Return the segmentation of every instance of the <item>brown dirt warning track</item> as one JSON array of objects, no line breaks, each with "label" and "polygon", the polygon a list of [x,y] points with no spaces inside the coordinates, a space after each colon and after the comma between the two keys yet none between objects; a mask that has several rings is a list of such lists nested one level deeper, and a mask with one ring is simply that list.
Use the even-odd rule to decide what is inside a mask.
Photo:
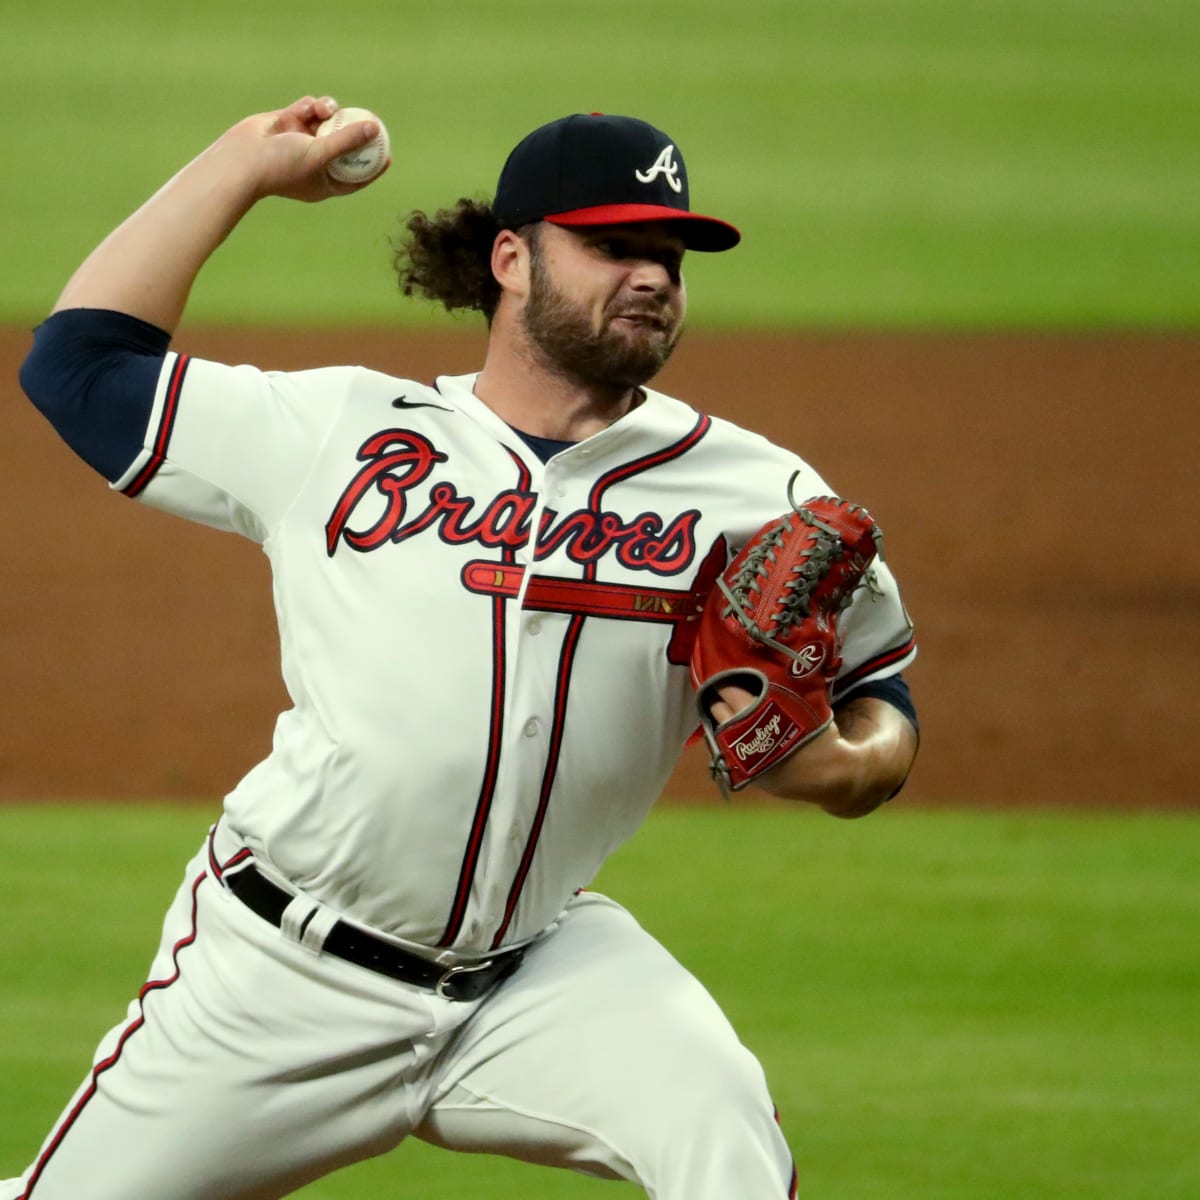
[{"label": "brown dirt warning track", "polygon": [[[835,334],[742,336],[690,334],[656,386],[798,449],[842,494],[870,507],[886,532],[889,559],[904,587],[922,651],[909,676],[922,718],[924,747],[904,800],[917,804],[1198,808],[1200,749],[1200,335]],[[15,372],[30,342],[27,330],[0,329],[4,437],[0,450],[0,511],[4,513],[0,603],[0,799],[219,797],[269,748],[274,714],[284,705],[266,562],[255,546],[130,504],[74,458],[21,395]],[[482,333],[190,331],[176,341],[193,354],[281,369],[354,362],[419,379],[476,368],[482,357]],[[713,798],[699,750],[692,750],[672,781],[670,796]]]}]

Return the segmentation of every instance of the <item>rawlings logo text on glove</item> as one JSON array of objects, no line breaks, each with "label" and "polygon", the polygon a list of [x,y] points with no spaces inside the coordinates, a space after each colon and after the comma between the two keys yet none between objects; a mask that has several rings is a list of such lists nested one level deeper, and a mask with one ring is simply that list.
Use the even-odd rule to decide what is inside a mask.
[{"label": "rawlings logo text on glove", "polygon": [[[838,618],[860,587],[876,587],[871,564],[882,551],[882,535],[867,510],[834,497],[816,497],[798,506],[792,498],[793,475],[788,498],[793,511],[761,527],[719,577],[704,606],[690,667],[714,774],[723,789],[740,790],[820,733],[833,719],[827,694],[841,664]],[[735,686],[754,694],[754,702],[721,723],[712,718],[711,707],[723,686]]]}]

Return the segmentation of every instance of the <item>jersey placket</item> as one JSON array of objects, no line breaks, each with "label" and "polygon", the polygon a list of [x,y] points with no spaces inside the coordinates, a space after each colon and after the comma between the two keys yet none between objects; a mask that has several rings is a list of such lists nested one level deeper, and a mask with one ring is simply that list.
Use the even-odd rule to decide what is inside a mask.
[{"label": "jersey placket", "polygon": [[[517,704],[525,704],[529,713],[522,725],[522,738],[536,743],[539,751],[533,758],[543,766],[535,792],[523,792],[518,802],[522,828],[514,827],[510,845],[522,847],[515,870],[506,873],[511,882],[503,898],[503,909],[491,941],[491,949],[499,948],[509,930],[521,894],[532,869],[536,849],[549,809],[566,732],[565,723],[576,651],[583,632],[584,617],[578,613],[567,618],[560,639],[544,636],[550,614],[522,612],[518,624],[522,652],[516,658],[514,697]],[[557,515],[569,510],[573,491],[570,464],[586,462],[587,456],[576,452],[554,457],[544,470],[543,501],[535,529],[540,528],[541,512],[551,510]],[[570,562],[564,545],[546,558],[539,556],[536,536],[530,547],[522,598],[534,574],[547,573],[576,574],[579,568]],[[553,669],[553,689],[548,695],[543,680],[558,644]],[[529,812],[529,798],[536,797],[534,808]],[[505,876],[499,876],[495,883],[502,884]],[[556,623],[562,626],[564,618],[559,616]],[[536,670],[537,680],[528,678]]]},{"label": "jersey placket", "polygon": [[[545,734],[544,768],[537,791],[537,801],[519,864],[504,900],[502,916],[491,943],[493,950],[504,943],[533,866],[542,829],[548,817],[566,734],[566,723],[575,659],[588,617],[583,612],[570,614],[559,646],[548,726],[544,715],[530,710],[523,718],[530,735]],[[541,530],[542,512],[551,508],[557,521],[565,514],[584,514],[598,522],[603,520],[605,494],[610,487],[683,454],[705,436],[710,424],[709,418],[700,416],[690,431],[677,442],[661,450],[623,463],[595,478],[591,470],[592,447],[584,445],[555,457],[547,464],[534,529]],[[522,598],[528,590],[533,573],[578,579],[594,585],[598,574],[597,558],[584,553],[570,554],[571,538],[564,539],[542,556],[539,539],[535,535],[533,547],[526,547],[532,559],[523,578]],[[522,696],[521,672],[530,655],[521,654],[515,664],[514,704],[519,704]],[[488,878],[489,914],[495,897],[491,890],[500,880]],[[517,809],[523,817],[526,811],[524,789]],[[560,890],[569,889],[573,881],[556,881]],[[602,536],[597,525],[589,527],[593,535]],[[528,633],[528,626],[521,626],[522,634]]]},{"label": "jersey placket", "polygon": [[545,557],[538,557],[538,531],[553,527],[565,515],[587,507],[586,480],[576,481],[592,456],[590,451],[557,456],[545,466],[520,463],[527,485],[537,487],[538,499],[531,517],[531,537],[503,564],[472,564],[487,575],[494,565],[496,580],[504,568],[519,573],[519,590],[509,580],[509,595],[493,597],[493,630],[497,669],[503,662],[503,680],[497,678],[494,693],[502,692],[502,705],[493,715],[493,742],[489,752],[489,767],[495,771],[477,810],[454,908],[440,944],[449,945],[457,939],[474,945],[490,931],[493,949],[505,938],[532,866],[539,837],[548,812],[565,734],[565,717],[575,654],[583,629],[583,616],[527,610],[520,605],[534,574],[581,578],[581,568],[568,554],[569,538]]},{"label": "jersey placket", "polygon": [[[527,738],[537,733],[537,726],[521,720],[521,709],[514,700],[514,660],[521,642],[519,596],[495,590],[488,601],[481,595],[478,603],[490,603],[492,663],[488,743],[478,797],[464,851],[452,907],[438,945],[449,946],[461,938],[473,944],[484,917],[492,876],[518,853],[508,848],[514,834],[516,813],[511,811],[513,746],[509,744],[514,737]],[[497,561],[487,564],[487,570],[499,578],[510,578],[528,570],[543,503],[543,489],[539,487],[537,503],[531,516],[530,535],[523,546],[502,549]],[[535,471],[516,453],[509,449],[518,488],[527,493],[537,486]],[[497,838],[498,829],[508,829],[507,835]],[[517,741],[519,758],[526,753]]]}]

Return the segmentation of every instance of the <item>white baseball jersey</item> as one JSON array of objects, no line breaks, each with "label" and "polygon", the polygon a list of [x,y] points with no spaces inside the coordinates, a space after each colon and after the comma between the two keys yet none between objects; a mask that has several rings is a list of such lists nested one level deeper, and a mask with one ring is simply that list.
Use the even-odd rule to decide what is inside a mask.
[{"label": "white baseball jersey", "polygon": [[[543,462],[473,391],[474,376],[440,378],[433,387],[351,366],[282,374],[167,355],[142,453],[115,487],[156,507],[258,540],[271,562],[284,679],[293,705],[277,719],[272,751],[225,798],[222,855],[243,843],[266,869],[351,921],[403,942],[470,957],[533,939],[644,820],[699,720],[687,666],[696,593],[760,525],[787,510],[787,481],[797,469],[796,499],[832,492],[807,464],[769,441],[654,391],[619,422]],[[879,595],[861,590],[842,621],[844,663],[837,692],[900,671],[915,654],[910,623],[888,567],[879,565]]]}]

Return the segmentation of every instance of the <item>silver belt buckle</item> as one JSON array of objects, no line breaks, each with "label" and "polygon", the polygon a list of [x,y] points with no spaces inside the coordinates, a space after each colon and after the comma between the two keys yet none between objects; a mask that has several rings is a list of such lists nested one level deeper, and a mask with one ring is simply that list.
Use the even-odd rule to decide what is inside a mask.
[{"label": "silver belt buckle", "polygon": [[492,958],[479,963],[453,966],[447,969],[439,979],[435,987],[435,993],[441,998],[453,1001],[455,997],[448,994],[445,989],[448,983],[459,975],[477,972],[491,968],[495,964]]}]

